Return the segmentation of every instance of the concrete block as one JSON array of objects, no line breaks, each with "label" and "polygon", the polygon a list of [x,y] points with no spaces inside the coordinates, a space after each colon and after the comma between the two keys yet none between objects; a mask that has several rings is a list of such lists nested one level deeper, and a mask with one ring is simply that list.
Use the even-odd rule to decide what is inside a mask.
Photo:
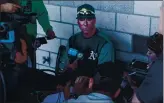
[{"label": "concrete block", "polygon": [[61,6],[60,3],[61,5],[61,1],[56,1],[50,0],[49,3],[50,4],[54,5]]},{"label": "concrete block", "polygon": [[85,0],[81,1],[74,1],[74,6],[77,7],[81,6],[83,4],[90,4],[91,5],[96,9],[100,10],[101,9],[101,5],[102,1],[90,1]]},{"label": "concrete block", "polygon": [[101,1],[101,10],[111,12],[125,13],[132,14],[134,9],[133,10],[134,6],[134,1]]},{"label": "concrete block", "polygon": [[114,33],[109,34],[110,36],[113,40],[114,44],[116,47],[116,49],[120,49],[119,50],[131,52],[132,50],[132,35],[124,33],[112,32]]},{"label": "concrete block", "polygon": [[76,7],[77,7],[85,3],[92,5],[96,10],[106,11],[110,12],[114,12],[127,13],[133,13],[134,3],[133,1],[90,1],[85,0],[81,1],[74,1],[75,8]]},{"label": "concrete block", "polygon": [[37,20],[37,33],[41,34],[45,34],[45,32],[44,32],[42,27],[41,26]]},{"label": "concrete block", "polygon": [[50,0],[49,3],[50,4],[56,5],[59,6],[67,6],[74,7],[74,1],[65,1],[67,0],[63,1],[59,1],[55,0],[54,2],[54,0]]},{"label": "concrete block", "polygon": [[97,21],[96,23],[97,27],[104,28],[110,30],[115,30],[115,13],[104,12],[100,11],[96,11],[96,15]]},{"label": "concrete block", "polygon": [[138,34],[140,35],[149,36],[149,31],[150,21],[150,17],[139,16],[135,15],[119,14],[117,16],[117,25],[116,30],[119,31],[130,33]]},{"label": "concrete block", "polygon": [[52,20],[60,21],[60,8],[61,7],[52,5],[46,4],[48,5],[45,5],[47,9],[49,15],[49,19]]},{"label": "concrete block", "polygon": [[137,14],[148,15],[155,16],[159,16],[160,14],[160,8],[162,4],[162,1],[134,1],[134,13]]},{"label": "concrete block", "polygon": [[61,7],[61,21],[64,22],[75,24],[77,24],[77,18],[76,20],[77,14],[76,8],[66,7]]},{"label": "concrete block", "polygon": [[47,44],[41,45],[42,46],[38,48],[40,49],[53,52],[57,53],[58,51],[58,49],[60,45],[60,39],[54,38],[56,39],[51,40],[47,40]]},{"label": "concrete block", "polygon": [[47,34],[37,34],[36,38],[43,37],[47,36],[45,35]]},{"label": "concrete block", "polygon": [[134,9],[133,10],[134,6],[134,1],[89,1],[85,0],[81,1],[54,1],[50,0],[49,3],[50,4],[61,6],[77,7],[81,5],[86,3],[92,5],[96,10],[107,11],[113,12],[126,13],[133,13]]},{"label": "concrete block", "polygon": [[61,40],[61,45],[67,46],[68,40]]},{"label": "concrete block", "polygon": [[116,59],[119,60],[129,63],[134,59],[145,62],[148,62],[148,60],[147,56],[146,56],[139,54],[130,53],[117,51],[116,54]]},{"label": "concrete block", "polygon": [[56,66],[56,62],[57,54],[51,53],[50,53],[51,62],[50,63],[50,67],[51,67],[55,68]]},{"label": "concrete block", "polygon": [[36,53],[36,61],[38,64],[42,64],[46,66],[50,66],[49,65],[47,62],[43,63],[43,59],[44,61],[43,57],[49,57],[49,52],[40,50],[37,50]]},{"label": "concrete block", "polygon": [[70,39],[68,38],[73,35],[73,26],[69,24],[60,23],[56,22],[50,22],[52,26],[54,31],[55,31],[57,37],[66,39]]},{"label": "concrete block", "polygon": [[44,4],[48,4],[48,0],[43,0]]},{"label": "concrete block", "polygon": [[81,31],[78,25],[74,25],[74,34],[79,33],[77,32],[81,32]]},{"label": "concrete block", "polygon": [[133,35],[133,52],[138,53],[145,55],[146,55],[147,51],[147,41],[148,37],[137,35]]},{"label": "concrete block", "polygon": [[132,52],[132,35],[125,33],[114,32],[100,29],[102,30],[104,34],[109,35],[109,37],[112,41],[115,48],[119,50],[125,51]]},{"label": "concrete block", "polygon": [[151,30],[150,35],[153,35],[156,31],[157,33],[159,26],[158,28],[159,24],[159,18],[151,18]]}]

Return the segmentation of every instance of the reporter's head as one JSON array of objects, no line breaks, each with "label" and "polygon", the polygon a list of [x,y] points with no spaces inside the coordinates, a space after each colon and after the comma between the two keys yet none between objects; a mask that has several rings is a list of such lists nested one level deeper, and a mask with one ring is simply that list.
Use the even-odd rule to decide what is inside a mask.
[{"label": "reporter's head", "polygon": [[107,63],[100,64],[98,67],[98,71],[94,78],[94,82],[93,89],[95,91],[102,91],[106,93],[114,99],[117,92],[119,90],[122,79],[122,75],[120,71],[119,66],[118,67],[115,63],[111,62],[105,62]]},{"label": "reporter's head", "polygon": [[154,61],[160,56],[161,56],[162,53],[163,55],[163,35],[156,32],[156,33],[148,38],[147,43],[148,50],[147,55],[150,60],[150,61]]}]

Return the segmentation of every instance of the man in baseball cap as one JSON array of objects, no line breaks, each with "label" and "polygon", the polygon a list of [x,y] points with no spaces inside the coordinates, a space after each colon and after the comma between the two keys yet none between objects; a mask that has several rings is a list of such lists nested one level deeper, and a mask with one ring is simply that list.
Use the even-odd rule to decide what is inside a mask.
[{"label": "man in baseball cap", "polygon": [[92,6],[88,4],[86,4],[79,6],[77,9],[77,19],[82,19],[86,18],[91,19],[95,19],[95,10]]},{"label": "man in baseball cap", "polygon": [[[92,77],[94,75],[94,71],[97,65],[105,62],[112,61],[113,63],[114,59],[114,52],[113,43],[108,39],[106,35],[101,32],[96,26],[96,18],[95,11],[94,7],[88,4],[83,4],[77,8],[77,17],[76,17],[78,25],[81,31],[82,32],[79,32],[69,38],[68,46],[70,46],[67,48],[72,48],[77,50],[82,53],[83,53],[84,56],[83,59],[76,61],[75,62],[76,58],[75,57],[69,56],[69,59],[70,67],[74,70],[78,72],[76,73],[78,76],[80,75]],[[103,55],[98,55],[98,54],[102,54]]]},{"label": "man in baseball cap", "polygon": [[[80,76],[93,77],[96,69],[99,64],[103,64],[105,62],[114,62],[114,51],[113,44],[109,39],[104,37],[106,37],[106,35],[96,28],[96,21],[95,10],[91,5],[87,4],[83,4],[77,8],[77,17],[76,17],[78,25],[81,31],[70,37],[68,41],[68,49],[72,48],[73,49],[77,50],[78,52],[83,54],[83,58],[81,59],[77,59],[77,56],[69,55],[67,57],[67,52],[65,57],[65,55],[60,58],[62,66],[59,68],[64,69],[66,69],[61,67],[66,67],[67,68],[66,71],[71,69],[72,71],[72,73],[70,73],[72,77],[71,81],[74,82],[75,79]],[[57,94],[53,94],[53,96],[49,96],[45,98],[44,102],[48,102],[51,101],[56,102],[56,99],[53,99],[59,95]],[[67,90],[69,91],[70,86],[67,86]],[[65,96],[65,100],[69,98]],[[69,93],[65,93],[63,94],[67,94]],[[64,101],[62,100],[60,99],[60,101]]]}]

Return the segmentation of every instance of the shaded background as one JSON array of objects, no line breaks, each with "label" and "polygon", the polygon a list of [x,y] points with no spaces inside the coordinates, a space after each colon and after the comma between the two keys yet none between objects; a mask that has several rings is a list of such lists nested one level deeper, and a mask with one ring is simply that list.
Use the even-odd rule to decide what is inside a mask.
[{"label": "shaded background", "polygon": [[[116,59],[128,62],[135,58],[142,61],[147,61],[146,52],[147,48],[146,47],[145,41],[147,37],[153,34],[157,31],[158,25],[159,20],[160,8],[162,1],[61,1],[49,0],[45,0],[44,2],[48,11],[51,25],[52,25],[55,32],[58,38],[53,40],[49,40],[47,45],[43,45],[38,49],[36,54],[37,58],[37,68],[42,69],[50,69],[54,70],[55,66],[58,49],[60,45],[66,45],[69,38],[71,36],[80,31],[76,21],[76,10],[79,5],[86,3],[91,4],[96,10],[97,23],[97,27],[99,28],[108,35],[113,41],[117,51],[116,54]],[[40,25],[38,23],[38,36],[42,36],[45,35]],[[43,57],[50,57],[51,60],[49,65],[47,62],[43,63]]]}]

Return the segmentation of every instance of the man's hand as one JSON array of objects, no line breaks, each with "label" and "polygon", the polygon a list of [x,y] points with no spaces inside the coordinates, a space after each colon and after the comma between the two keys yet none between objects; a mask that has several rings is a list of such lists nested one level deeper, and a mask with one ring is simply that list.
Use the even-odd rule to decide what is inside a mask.
[{"label": "man's hand", "polygon": [[51,40],[52,39],[56,38],[55,33],[53,30],[48,30],[47,33],[47,39]]},{"label": "man's hand", "polygon": [[70,69],[75,70],[78,66],[77,60],[76,59],[73,63],[68,65],[68,68],[72,68]]},{"label": "man's hand", "polygon": [[1,4],[0,7],[0,12],[5,12],[12,13],[16,12],[19,8],[21,8],[19,5],[11,3],[4,3],[6,4]]},{"label": "man's hand", "polygon": [[88,90],[89,84],[89,77],[83,76],[81,76],[77,78],[75,82],[74,89],[74,93],[78,95],[85,94],[89,92]]},{"label": "man's hand", "polygon": [[131,103],[141,103],[138,99],[136,95],[136,93],[134,93],[132,99]]}]

